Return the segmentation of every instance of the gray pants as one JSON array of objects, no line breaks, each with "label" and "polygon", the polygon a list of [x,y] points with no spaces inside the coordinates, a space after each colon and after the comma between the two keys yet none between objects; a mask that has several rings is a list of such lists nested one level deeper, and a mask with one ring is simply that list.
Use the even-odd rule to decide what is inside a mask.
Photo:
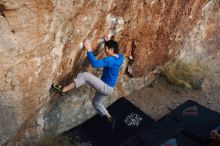
[{"label": "gray pants", "polygon": [[106,109],[103,104],[102,99],[104,96],[111,95],[111,94],[113,91],[113,87],[111,87],[105,83],[100,79],[94,75],[88,72],[82,72],[84,73],[79,73],[75,79],[74,80],[76,88],[77,88],[85,84],[86,83],[88,84],[96,90],[95,96],[94,96],[92,100],[92,104],[93,106],[96,110],[101,116],[108,115],[109,115],[108,111]]}]

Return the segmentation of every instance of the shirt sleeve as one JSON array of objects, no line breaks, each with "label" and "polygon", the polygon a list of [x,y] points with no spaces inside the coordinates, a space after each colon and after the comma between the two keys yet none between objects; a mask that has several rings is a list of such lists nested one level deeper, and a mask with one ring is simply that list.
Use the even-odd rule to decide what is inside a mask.
[{"label": "shirt sleeve", "polygon": [[89,61],[93,68],[99,68],[108,66],[109,62],[109,61],[108,57],[106,57],[102,59],[97,60],[94,55],[93,52],[94,51],[89,51],[88,53],[87,51],[87,56]]}]

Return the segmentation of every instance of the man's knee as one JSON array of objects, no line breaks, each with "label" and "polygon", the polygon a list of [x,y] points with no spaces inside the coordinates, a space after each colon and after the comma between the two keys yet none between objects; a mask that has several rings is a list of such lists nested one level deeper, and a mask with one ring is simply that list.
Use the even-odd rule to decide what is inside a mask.
[{"label": "man's knee", "polygon": [[84,72],[82,73],[84,76],[88,76],[92,74],[89,72]]},{"label": "man's knee", "polygon": [[89,72],[83,72],[82,75],[85,79],[91,76],[91,73]]}]

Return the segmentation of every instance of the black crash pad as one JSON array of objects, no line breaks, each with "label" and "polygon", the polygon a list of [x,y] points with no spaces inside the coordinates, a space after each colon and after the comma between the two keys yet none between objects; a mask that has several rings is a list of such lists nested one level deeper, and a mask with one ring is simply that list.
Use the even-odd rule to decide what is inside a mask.
[{"label": "black crash pad", "polygon": [[203,146],[201,143],[191,138],[184,135],[184,134],[181,133],[177,135],[173,138],[175,138],[177,142],[177,146]]},{"label": "black crash pad", "polygon": [[[215,128],[216,126],[220,125],[220,114],[205,107],[193,101],[189,100],[188,100],[173,111],[164,117],[159,122],[163,121],[163,120],[168,118],[182,124],[179,126],[181,126],[186,129],[183,132],[184,134],[193,138],[197,139],[202,142],[208,141],[209,135],[211,130]],[[172,125],[168,125],[171,127],[172,127]]]},{"label": "black crash pad", "polygon": [[179,134],[168,140],[159,146],[203,146],[202,144],[197,141],[192,139],[193,138],[188,137],[181,133],[179,133]]},{"label": "black crash pad", "polygon": [[153,126],[149,127],[144,129],[137,134],[138,137],[144,141],[145,142],[143,142],[145,146],[160,146],[160,144],[161,144],[172,137],[173,136],[175,135],[171,135],[168,133],[163,129],[162,129],[156,125]]},{"label": "black crash pad", "polygon": [[75,133],[80,133],[78,136],[81,142],[85,142],[90,143],[94,146],[119,146],[140,130],[151,125],[155,123],[155,121],[130,102],[124,98],[120,98],[110,106],[109,105],[108,110],[113,117],[116,118],[116,124],[114,130],[111,130],[111,129],[106,119],[98,115],[95,116],[79,126],[68,131],[64,134],[69,136],[74,135],[78,135]]},{"label": "black crash pad", "polygon": [[[175,139],[176,141],[176,145],[179,146],[203,146],[200,142],[192,138],[185,135],[178,129],[177,130],[171,129],[169,132],[169,129],[160,128],[157,124],[153,126],[152,126],[142,130],[142,131],[137,134],[139,139],[142,139],[138,141],[140,141],[140,145],[136,145],[139,146],[161,146],[166,142],[171,139]],[[174,146],[168,144],[164,146]]]},{"label": "black crash pad", "polygon": [[145,145],[143,140],[136,136],[132,136],[130,137],[119,145],[120,146],[147,146]]}]

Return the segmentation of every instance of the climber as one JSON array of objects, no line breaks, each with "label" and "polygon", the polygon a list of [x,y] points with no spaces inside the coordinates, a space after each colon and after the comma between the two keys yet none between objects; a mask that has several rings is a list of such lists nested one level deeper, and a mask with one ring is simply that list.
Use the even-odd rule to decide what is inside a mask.
[{"label": "climber", "polygon": [[115,126],[116,119],[112,117],[104,106],[102,100],[103,97],[106,96],[111,95],[116,84],[117,78],[122,64],[124,59],[122,55],[118,53],[119,47],[118,43],[115,41],[106,37],[105,38],[105,52],[107,56],[101,59],[97,60],[94,55],[91,47],[91,43],[90,41],[86,39],[83,43],[84,47],[87,51],[87,56],[89,61],[93,68],[103,68],[103,71],[101,79],[100,79],[94,75],[88,72],[79,73],[75,79],[69,84],[67,86],[63,87],[61,85],[53,84],[53,87],[57,90],[62,94],[64,94],[73,89],[81,86],[86,83],[95,89],[96,91],[95,95],[92,100],[92,104],[96,111],[102,116],[106,117],[108,120],[111,126],[112,130],[114,129],[114,124]]}]

